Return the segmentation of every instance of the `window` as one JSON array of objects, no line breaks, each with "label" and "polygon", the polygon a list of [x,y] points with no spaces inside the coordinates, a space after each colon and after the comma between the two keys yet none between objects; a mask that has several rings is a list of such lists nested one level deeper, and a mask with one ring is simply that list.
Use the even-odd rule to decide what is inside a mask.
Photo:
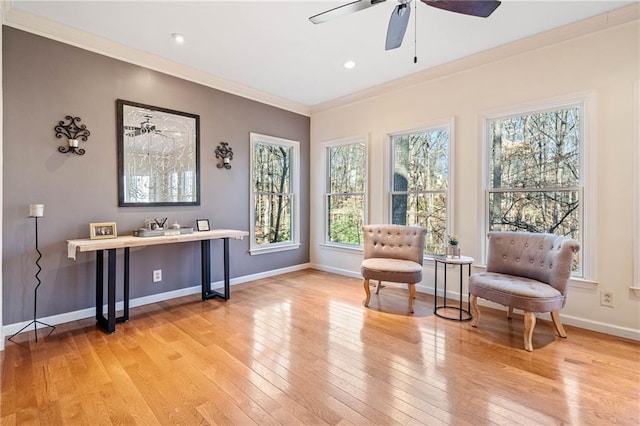
[{"label": "window", "polygon": [[252,177],[251,182],[251,192],[252,196],[250,225],[252,238],[250,250],[251,254],[265,253],[296,248],[300,246],[299,227],[299,171],[299,142],[252,133],[250,136],[252,149],[251,162]]},{"label": "window", "polygon": [[392,166],[391,189],[391,224],[414,225],[427,229],[425,248],[425,254],[444,254],[446,250],[446,235],[452,226],[450,217],[452,178],[450,158],[452,150],[450,139],[450,124],[391,136]]},{"label": "window", "polygon": [[325,241],[330,244],[342,244],[358,246],[362,246],[362,227],[365,222],[365,200],[367,156],[366,144],[363,140],[327,144],[326,152],[326,165],[327,169],[326,194],[326,236]]},{"label": "window", "polygon": [[[584,192],[582,162],[583,138],[583,103],[487,119],[487,137],[488,154],[486,212],[488,231],[512,231],[537,232],[568,236],[580,242],[583,249],[583,196]],[[582,275],[580,252],[574,262],[574,274]]]}]

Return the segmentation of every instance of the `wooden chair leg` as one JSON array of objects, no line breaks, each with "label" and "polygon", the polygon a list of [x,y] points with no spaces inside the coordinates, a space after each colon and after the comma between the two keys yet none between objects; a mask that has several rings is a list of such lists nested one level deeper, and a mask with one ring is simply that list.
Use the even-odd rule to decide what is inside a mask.
[{"label": "wooden chair leg", "polygon": [[410,313],[414,313],[413,302],[415,295],[416,290],[415,287],[415,283],[411,284],[409,284],[409,311]]},{"label": "wooden chair leg", "polygon": [[567,335],[559,316],[559,312],[557,311],[552,311],[551,313],[551,317],[554,325],[560,337],[565,338],[567,337]]},{"label": "wooden chair leg", "polygon": [[508,309],[507,313],[507,317],[508,319],[512,319],[513,315],[513,308],[509,306]]},{"label": "wooden chair leg", "polygon": [[365,277],[363,284],[364,289],[366,294],[366,296],[364,304],[365,307],[368,307],[370,300],[371,295],[369,287],[369,279],[366,279]]},{"label": "wooden chair leg", "polygon": [[480,317],[480,313],[477,304],[477,296],[471,293],[470,298],[470,304],[472,319],[470,325],[473,327],[477,327]]},{"label": "wooden chair leg", "polygon": [[376,287],[375,294],[379,294],[380,288],[382,287],[380,279],[379,281],[378,279]]},{"label": "wooden chair leg", "polygon": [[524,316],[524,347],[526,351],[533,352],[532,340],[532,336],[534,327],[535,327],[536,321],[535,313],[531,312],[525,311]]}]

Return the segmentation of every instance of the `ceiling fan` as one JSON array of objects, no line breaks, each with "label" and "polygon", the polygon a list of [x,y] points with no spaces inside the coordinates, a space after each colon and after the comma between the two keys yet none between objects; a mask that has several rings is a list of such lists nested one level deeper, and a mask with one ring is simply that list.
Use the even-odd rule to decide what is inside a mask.
[{"label": "ceiling fan", "polygon": [[124,126],[124,130],[128,132],[126,135],[130,137],[134,137],[138,136],[142,134],[155,133],[159,133],[161,130],[157,130],[155,124],[151,123],[150,119],[154,117],[152,115],[144,114],[145,121],[141,122],[139,127],[133,126]]},{"label": "ceiling fan", "polygon": [[[502,2],[494,0],[419,0],[427,5],[441,9],[457,13],[485,18],[491,15]],[[394,8],[389,21],[386,40],[385,49],[390,50],[400,47],[408,24],[411,8],[410,4],[412,0],[398,0],[399,4]],[[342,16],[380,4],[387,0],[358,0],[326,11],[313,16],[308,19],[313,23],[319,24],[333,19]]]}]

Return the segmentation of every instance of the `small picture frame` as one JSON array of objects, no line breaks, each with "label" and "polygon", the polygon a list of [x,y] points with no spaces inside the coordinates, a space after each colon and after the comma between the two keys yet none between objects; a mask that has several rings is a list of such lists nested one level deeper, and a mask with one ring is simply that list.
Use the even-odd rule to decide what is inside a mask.
[{"label": "small picture frame", "polygon": [[196,227],[197,231],[209,231],[210,229],[209,219],[199,219],[197,220],[196,221]]},{"label": "small picture frame", "polygon": [[100,223],[89,223],[90,233],[90,239],[100,239],[117,238],[117,228],[115,222],[104,222]]}]

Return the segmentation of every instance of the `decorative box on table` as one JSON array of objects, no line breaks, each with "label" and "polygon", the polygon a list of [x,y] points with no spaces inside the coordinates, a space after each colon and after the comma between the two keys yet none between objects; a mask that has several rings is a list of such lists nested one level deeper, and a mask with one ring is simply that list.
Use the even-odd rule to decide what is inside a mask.
[{"label": "decorative box on table", "polygon": [[169,236],[173,236],[185,234],[193,234],[193,228],[184,227],[177,229],[172,229],[150,230],[146,228],[140,228],[133,231],[133,235],[137,237],[148,237]]}]

